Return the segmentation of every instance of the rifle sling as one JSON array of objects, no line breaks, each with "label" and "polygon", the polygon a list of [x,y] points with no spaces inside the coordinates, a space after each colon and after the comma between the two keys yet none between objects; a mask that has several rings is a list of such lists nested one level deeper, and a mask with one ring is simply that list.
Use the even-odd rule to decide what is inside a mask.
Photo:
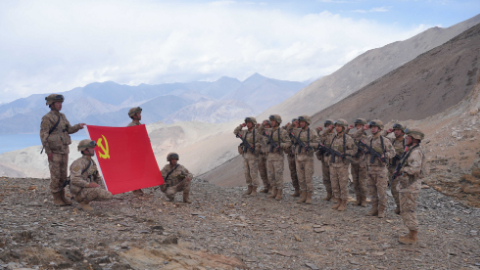
[{"label": "rifle sling", "polygon": [[[166,183],[168,178],[175,170],[176,170],[179,165],[177,164],[167,175],[164,180],[165,180]],[[168,186],[169,186],[168,182],[167,185]]]},{"label": "rifle sling", "polygon": [[[60,121],[61,117],[60,114],[58,118],[58,119],[54,126],[49,130],[49,133],[46,139],[46,141],[51,134],[57,127]],[[42,155],[44,148],[44,143],[42,147],[41,153]]]}]

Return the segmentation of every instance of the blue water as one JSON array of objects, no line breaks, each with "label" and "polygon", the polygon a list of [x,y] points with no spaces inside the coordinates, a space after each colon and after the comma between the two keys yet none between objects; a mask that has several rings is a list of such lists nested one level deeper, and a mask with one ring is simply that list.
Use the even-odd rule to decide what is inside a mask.
[{"label": "blue water", "polygon": [[[13,135],[0,135],[0,153],[8,152],[21,149],[32,146],[41,145],[40,138],[39,134],[15,134]],[[71,135],[72,140],[79,140],[88,139],[87,133],[83,130],[81,130],[76,133]]]}]

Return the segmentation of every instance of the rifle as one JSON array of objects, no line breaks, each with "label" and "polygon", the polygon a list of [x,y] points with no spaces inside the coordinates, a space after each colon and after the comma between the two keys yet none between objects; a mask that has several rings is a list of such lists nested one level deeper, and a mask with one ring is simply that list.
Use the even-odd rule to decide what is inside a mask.
[{"label": "rifle", "polygon": [[[63,183],[61,188],[60,191],[64,189],[67,185],[70,185],[71,181],[69,176],[66,181]],[[88,165],[85,169],[83,169],[80,175],[84,175],[82,174],[84,173],[88,170],[92,163],[91,159]],[[92,176],[93,175],[88,175],[89,180]]]},{"label": "rifle", "polygon": [[268,142],[270,145],[270,152],[273,152],[273,149],[277,149],[278,147],[274,140],[273,140],[272,136],[268,135],[265,131],[262,135],[267,137],[267,138],[269,142]]},{"label": "rifle", "polygon": [[247,149],[245,148],[247,148],[251,149],[252,153],[255,153],[255,151],[253,147],[244,139],[240,133],[238,133],[237,132],[236,137],[241,139],[242,140],[242,144],[240,144],[244,146],[244,153],[245,153]]},{"label": "rifle", "polygon": [[327,153],[331,155],[331,161],[334,162],[335,162],[335,156],[338,156],[342,158],[343,159],[345,159],[345,155],[341,154],[341,153],[334,150],[321,144],[319,144],[318,149],[321,153]]},{"label": "rifle", "polygon": [[400,157],[401,162],[398,163],[394,172],[391,179],[388,184],[388,187],[392,187],[391,186],[393,182],[398,176],[400,171],[404,165],[410,154],[413,150],[415,148],[419,146],[420,145],[414,145],[416,146],[412,147],[410,151],[408,151],[408,146],[406,147],[404,152],[401,158]]},{"label": "rifle", "polygon": [[298,153],[302,152],[301,151],[302,146],[304,148],[305,148],[308,153],[311,148],[312,150],[314,149],[310,146],[306,146],[304,142],[302,142],[299,138],[295,136],[293,132],[291,132],[290,134],[294,139],[295,137],[296,143],[296,144],[300,146],[301,148],[299,148]]},{"label": "rifle", "polygon": [[364,151],[366,154],[367,152],[371,154],[370,163],[374,163],[375,157],[377,157],[384,163],[386,163],[387,162],[385,158],[383,157],[371,147],[367,145],[362,141],[359,141],[358,143],[358,147],[365,147],[367,151],[366,152],[363,148],[362,151]]}]

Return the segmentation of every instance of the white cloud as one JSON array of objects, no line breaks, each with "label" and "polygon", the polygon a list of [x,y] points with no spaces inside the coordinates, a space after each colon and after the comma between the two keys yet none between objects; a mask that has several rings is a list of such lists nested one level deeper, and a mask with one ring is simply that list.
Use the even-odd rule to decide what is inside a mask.
[{"label": "white cloud", "polygon": [[377,8],[373,8],[369,10],[361,10],[363,9],[354,10],[351,12],[361,13],[378,12],[386,12],[390,11],[390,7],[375,7]]},{"label": "white cloud", "polygon": [[40,1],[0,3],[0,97],[0,102],[36,93],[57,92],[64,91],[93,82],[110,80],[120,83],[135,85],[142,83],[152,84],[177,81],[214,80],[223,75],[244,79],[255,72],[274,78],[300,81],[329,74],[365,50],[385,45],[394,41],[405,39],[425,29],[425,26],[404,29],[394,25],[384,25],[368,20],[355,20],[325,11],[317,14],[300,15],[257,5],[245,5],[232,3],[178,4],[131,1],[100,2],[96,1],[59,1],[47,5]]}]

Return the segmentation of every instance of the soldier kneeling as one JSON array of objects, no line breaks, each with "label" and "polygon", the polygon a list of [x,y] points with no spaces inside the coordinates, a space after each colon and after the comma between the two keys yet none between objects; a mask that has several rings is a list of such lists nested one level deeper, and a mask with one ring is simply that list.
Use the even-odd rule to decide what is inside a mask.
[{"label": "soldier kneeling", "polygon": [[178,164],[179,156],[177,153],[169,153],[167,156],[167,160],[170,164],[165,165],[161,172],[165,182],[161,187],[160,185],[161,190],[166,196],[169,200],[173,202],[175,194],[179,192],[183,191],[183,202],[187,203],[191,203],[190,199],[189,201],[190,182],[193,176],[183,165]]},{"label": "soldier kneeling", "polygon": [[86,139],[81,141],[78,146],[78,150],[82,153],[82,157],[74,161],[70,167],[70,191],[74,198],[79,204],[80,208],[87,211],[93,211],[93,209],[88,202],[95,201],[109,200],[113,197],[111,193],[100,186],[103,180],[98,171],[97,166],[92,158],[95,154],[94,148],[96,147],[96,142],[91,140]]}]

